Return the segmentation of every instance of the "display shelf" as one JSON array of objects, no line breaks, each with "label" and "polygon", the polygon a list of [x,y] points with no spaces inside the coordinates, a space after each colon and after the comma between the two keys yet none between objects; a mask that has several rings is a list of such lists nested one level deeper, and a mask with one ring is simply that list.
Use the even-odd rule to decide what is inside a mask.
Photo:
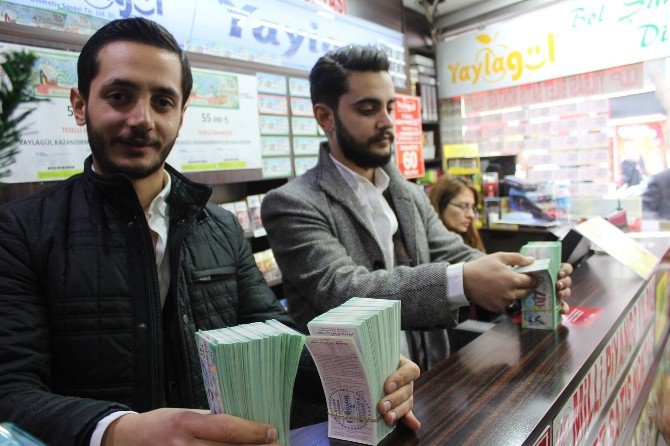
[{"label": "display shelf", "polygon": [[442,169],[442,160],[441,139],[439,117],[439,103],[437,93],[434,56],[421,51],[413,51],[410,48],[410,55],[409,59],[410,67],[410,80],[412,93],[420,97],[421,103],[421,114],[423,138],[424,152],[426,147],[434,147],[434,159],[423,160],[426,167],[438,168]]},{"label": "display shelf", "polygon": [[442,159],[438,157],[437,157],[433,159],[424,160],[426,167],[441,167],[442,163]]}]

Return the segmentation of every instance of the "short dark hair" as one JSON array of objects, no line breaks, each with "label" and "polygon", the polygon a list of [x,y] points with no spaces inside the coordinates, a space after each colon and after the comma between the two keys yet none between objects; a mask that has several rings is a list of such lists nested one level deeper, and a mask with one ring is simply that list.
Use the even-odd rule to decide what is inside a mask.
[{"label": "short dark hair", "polygon": [[183,108],[191,92],[193,82],[190,65],[186,56],[179,46],[174,37],[162,26],[152,21],[138,17],[113,20],[106,24],[91,36],[82,49],[77,64],[78,88],[83,97],[87,100],[89,96],[92,79],[96,76],[99,70],[98,53],[107,44],[119,41],[129,41],[153,46],[177,54],[181,62],[182,74],[181,85],[183,97],[182,102]]},{"label": "short dark hair", "polygon": [[347,78],[350,71],[372,71],[377,72],[389,70],[389,63],[387,55],[384,51],[372,46],[349,45],[327,53],[317,60],[309,75],[311,99],[313,104],[322,103],[328,105],[331,109],[336,110],[339,98],[348,91]]}]

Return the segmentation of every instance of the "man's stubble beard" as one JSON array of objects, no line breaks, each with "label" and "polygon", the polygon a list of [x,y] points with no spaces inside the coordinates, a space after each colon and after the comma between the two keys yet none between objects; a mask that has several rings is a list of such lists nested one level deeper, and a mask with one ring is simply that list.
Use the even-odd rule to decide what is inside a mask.
[{"label": "man's stubble beard", "polygon": [[145,140],[145,138],[131,136],[130,138],[118,137],[112,138],[108,145],[105,141],[104,138],[92,123],[87,110],[85,114],[86,124],[86,129],[90,148],[96,162],[105,174],[124,174],[133,180],[146,178],[158,171],[165,162],[173,147],[176,141],[176,137],[167,145],[159,148],[160,145],[158,141],[147,140],[148,145],[153,145],[156,151],[159,155],[155,162],[147,166],[130,167],[120,166],[114,163],[108,155],[108,151],[109,145],[127,140]]},{"label": "man's stubble beard", "polygon": [[387,136],[390,138],[390,143],[393,143],[394,137],[392,131],[388,130],[380,132],[378,134],[367,140],[365,144],[359,143],[344,126],[336,112],[334,115],[336,137],[340,148],[345,157],[361,168],[368,169],[382,167],[388,163],[392,155],[391,149],[386,153],[378,153],[374,152],[369,148],[372,144]]}]

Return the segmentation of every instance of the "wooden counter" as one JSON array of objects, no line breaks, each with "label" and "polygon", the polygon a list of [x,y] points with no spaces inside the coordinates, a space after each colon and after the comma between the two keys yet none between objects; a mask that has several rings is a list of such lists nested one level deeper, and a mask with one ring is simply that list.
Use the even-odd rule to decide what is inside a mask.
[{"label": "wooden counter", "polygon": [[[592,444],[611,439],[631,439],[644,405],[667,338],[667,277],[665,263],[646,281],[606,254],[594,254],[573,273],[573,293],[568,302],[572,306],[601,308],[603,312],[588,326],[561,326],[555,331],[522,329],[510,320],[504,321],[419,378],[415,387],[415,412],[423,427],[415,434],[401,426],[384,440],[383,445],[535,445]],[[293,431],[291,445],[341,445],[350,443],[328,439],[326,423]],[[668,251],[670,239],[651,239],[644,244],[659,255]]]}]

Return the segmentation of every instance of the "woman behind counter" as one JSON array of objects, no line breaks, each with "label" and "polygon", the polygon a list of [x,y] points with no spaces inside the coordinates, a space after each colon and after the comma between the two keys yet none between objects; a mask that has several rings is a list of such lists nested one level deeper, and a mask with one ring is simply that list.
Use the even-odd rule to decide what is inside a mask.
[{"label": "woman behind counter", "polygon": [[451,231],[460,234],[467,245],[484,252],[485,248],[475,225],[478,215],[477,207],[479,202],[478,193],[469,179],[450,175],[443,175],[432,187],[429,194],[430,201],[445,226]]},{"label": "woman behind counter", "polygon": [[[444,225],[451,231],[459,234],[467,245],[486,253],[485,248],[475,224],[479,215],[478,210],[479,196],[471,181],[467,178],[445,174],[430,188],[429,197],[430,201]],[[488,321],[493,320],[500,315],[472,304],[467,311],[460,311],[459,321],[467,318]]]}]

